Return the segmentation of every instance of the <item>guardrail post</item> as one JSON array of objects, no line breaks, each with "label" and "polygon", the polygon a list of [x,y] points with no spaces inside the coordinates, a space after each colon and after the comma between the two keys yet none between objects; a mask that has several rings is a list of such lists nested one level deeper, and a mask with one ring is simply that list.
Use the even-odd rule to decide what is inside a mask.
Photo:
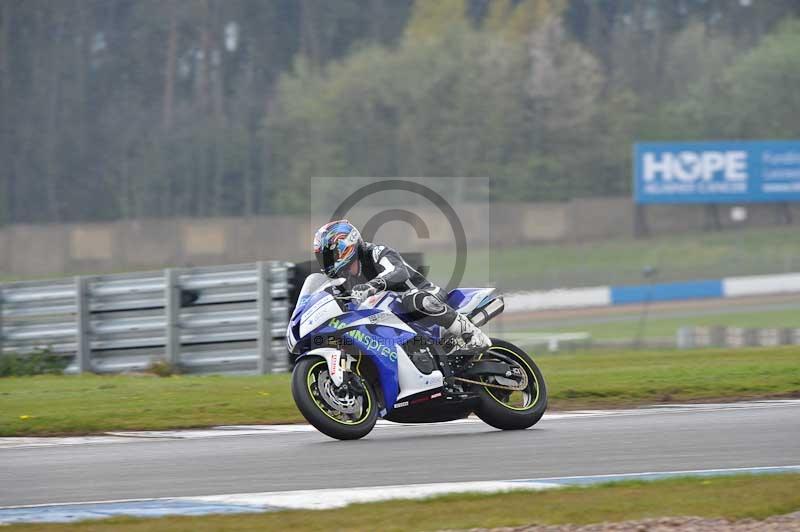
[{"label": "guardrail post", "polygon": [[271,288],[272,270],[272,262],[259,261],[257,264],[257,302],[258,324],[258,355],[257,370],[259,374],[264,374],[269,373],[273,370],[272,341],[272,292]]},{"label": "guardrail post", "polygon": [[3,297],[3,289],[1,284],[0,287],[0,357],[2,357],[3,351],[3,302],[4,304]]},{"label": "guardrail post", "polygon": [[92,372],[91,351],[90,322],[90,309],[88,289],[88,278],[79,276],[75,276],[76,302],[76,342],[77,340],[76,358],[77,366],[79,373]]},{"label": "guardrail post", "polygon": [[689,349],[695,347],[695,332],[694,327],[682,326],[677,330],[676,337],[676,345],[678,349]]},{"label": "guardrail post", "polygon": [[721,347],[725,345],[726,327],[724,326],[710,326],[710,336],[709,345],[715,347]]},{"label": "guardrail post", "polygon": [[[291,287],[290,278],[290,264],[286,262],[274,262],[278,267],[279,274],[272,277],[272,282],[271,287],[279,289],[280,299],[282,299],[282,305],[278,306],[279,314],[275,312],[275,307],[273,306],[272,321],[274,327],[276,323],[283,326],[279,334],[277,341],[273,343],[273,359],[279,367],[273,371],[291,371],[291,356],[287,348],[285,332],[285,328],[289,322],[289,311]],[[273,304],[276,302],[273,296]]]},{"label": "guardrail post", "polygon": [[[792,345],[792,330],[787,328],[781,328],[778,333],[779,335],[779,341],[780,345]],[[1,328],[0,331],[1,334]],[[0,338],[1,341],[1,335]]]},{"label": "guardrail post", "polygon": [[165,270],[164,284],[165,286],[165,321],[166,325],[165,336],[165,358],[173,367],[177,367],[180,363],[180,331],[179,327],[180,311],[180,289],[178,279],[179,273],[177,269],[170,268]]}]

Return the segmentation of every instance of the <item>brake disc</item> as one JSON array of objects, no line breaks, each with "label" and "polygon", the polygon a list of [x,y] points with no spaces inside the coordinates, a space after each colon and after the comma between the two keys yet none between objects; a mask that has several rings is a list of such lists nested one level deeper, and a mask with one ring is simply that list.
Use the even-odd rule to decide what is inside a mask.
[{"label": "brake disc", "polygon": [[360,413],[361,409],[361,398],[354,396],[349,393],[343,397],[336,394],[336,388],[326,371],[321,371],[317,377],[317,386],[323,400],[333,409],[344,414],[353,415]]}]

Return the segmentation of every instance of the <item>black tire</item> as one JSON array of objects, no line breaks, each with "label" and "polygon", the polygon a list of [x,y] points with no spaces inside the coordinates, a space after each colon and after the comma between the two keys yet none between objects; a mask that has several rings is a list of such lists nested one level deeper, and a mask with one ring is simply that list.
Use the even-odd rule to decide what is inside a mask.
[{"label": "black tire", "polygon": [[527,353],[511,343],[492,338],[493,346],[481,356],[490,356],[494,349],[499,353],[517,360],[528,376],[529,386],[527,390],[530,396],[529,404],[518,407],[511,406],[503,402],[503,394],[489,387],[475,386],[481,401],[475,411],[476,415],[484,422],[496,428],[504,430],[517,430],[526,429],[537,423],[543,415],[547,406],[547,390],[544,378],[539,368]]},{"label": "black tire", "polygon": [[367,405],[367,412],[356,421],[346,422],[333,418],[323,410],[323,407],[312,391],[317,384],[316,376],[324,372],[327,376],[327,364],[323,358],[315,356],[305,356],[298,359],[292,373],[292,395],[297,406],[304,418],[319,431],[333,438],[341,440],[350,440],[362,438],[370,432],[376,423],[378,415],[378,407],[375,393],[371,385],[367,380],[363,380]]}]

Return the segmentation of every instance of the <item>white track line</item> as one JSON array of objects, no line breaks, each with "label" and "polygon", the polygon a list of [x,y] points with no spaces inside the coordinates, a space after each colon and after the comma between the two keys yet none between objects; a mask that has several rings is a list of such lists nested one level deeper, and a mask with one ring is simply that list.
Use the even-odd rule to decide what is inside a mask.
[{"label": "white track line", "polygon": [[195,515],[303,509],[313,510],[339,508],[352,504],[401,499],[420,499],[455,493],[494,493],[517,490],[543,490],[577,485],[585,486],[603,482],[637,479],[651,480],[687,476],[717,476],[747,473],[758,474],[782,472],[787,473],[800,473],[800,465],[635,473],[507,480],[380,486],[233,494],[142,499],[124,499],[68,503],[37,504],[0,507],[0,524],[31,522],[64,522],[124,515],[133,516]]},{"label": "white track line", "polygon": [[[98,436],[68,437],[10,437],[0,438],[0,450],[16,448],[139,442],[146,440],[199,439],[218,437],[288,434],[314,432],[313,426],[302,424],[293,425],[242,425],[213,427],[208,429],[167,430],[163,431],[117,431]],[[800,399],[771,400],[725,403],[682,404],[651,406],[631,409],[609,410],[589,410],[546,413],[542,421],[568,420],[573,419],[684,413],[700,413],[747,409],[763,409],[781,407],[800,407]],[[466,424],[482,424],[480,420],[474,417],[443,423],[428,424],[396,423],[380,420],[375,427],[381,429],[396,429],[409,426],[435,428]]]},{"label": "white track line", "polygon": [[494,493],[503,491],[552,489],[560,486],[555,483],[500,481],[477,481],[471,482],[422,484],[343,488],[236,494],[209,496],[183,497],[180,499],[204,503],[267,507],[285,509],[311,509],[316,510],[338,508],[352,504],[384,501],[398,499],[419,499],[454,493]]},{"label": "white track line", "polygon": [[616,481],[647,477],[654,478],[689,476],[725,475],[754,472],[762,473],[775,472],[800,472],[800,465],[779,466],[698,470],[600,475],[490,481],[463,482],[343,488],[256,493],[210,496],[184,497],[180,499],[215,504],[231,504],[247,506],[274,507],[285,509],[327,509],[343,507],[355,503],[373,502],[396,499],[417,499],[456,493],[493,493],[516,490],[538,490],[558,488],[570,485],[587,485],[600,482]]}]

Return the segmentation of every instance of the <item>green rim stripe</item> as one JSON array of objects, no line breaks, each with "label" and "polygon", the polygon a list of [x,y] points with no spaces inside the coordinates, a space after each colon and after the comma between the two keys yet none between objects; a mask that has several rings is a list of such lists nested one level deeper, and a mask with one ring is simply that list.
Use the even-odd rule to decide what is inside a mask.
[{"label": "green rim stripe", "polygon": [[520,408],[509,405],[501,401],[496,397],[492,393],[488,387],[484,387],[490,397],[500,404],[507,408],[517,411],[524,411],[532,408],[538,404],[539,394],[540,390],[538,380],[535,373],[525,359],[521,357],[516,353],[504,347],[492,346],[488,351],[495,350],[505,351],[512,355],[518,360],[525,364],[525,366],[529,369],[535,383],[536,395],[530,406]]},{"label": "green rim stripe", "polygon": [[313,370],[318,366],[322,364],[327,364],[326,360],[321,360],[310,367],[307,374],[307,386],[309,395],[314,403],[321,412],[335,422],[348,426],[358,425],[366,420],[370,413],[372,405],[369,390],[369,388],[365,387],[365,393],[367,400],[367,408],[360,421],[354,422],[346,422],[338,419],[330,415],[326,411],[315,397],[311,388],[312,382],[311,377],[313,374]]}]

